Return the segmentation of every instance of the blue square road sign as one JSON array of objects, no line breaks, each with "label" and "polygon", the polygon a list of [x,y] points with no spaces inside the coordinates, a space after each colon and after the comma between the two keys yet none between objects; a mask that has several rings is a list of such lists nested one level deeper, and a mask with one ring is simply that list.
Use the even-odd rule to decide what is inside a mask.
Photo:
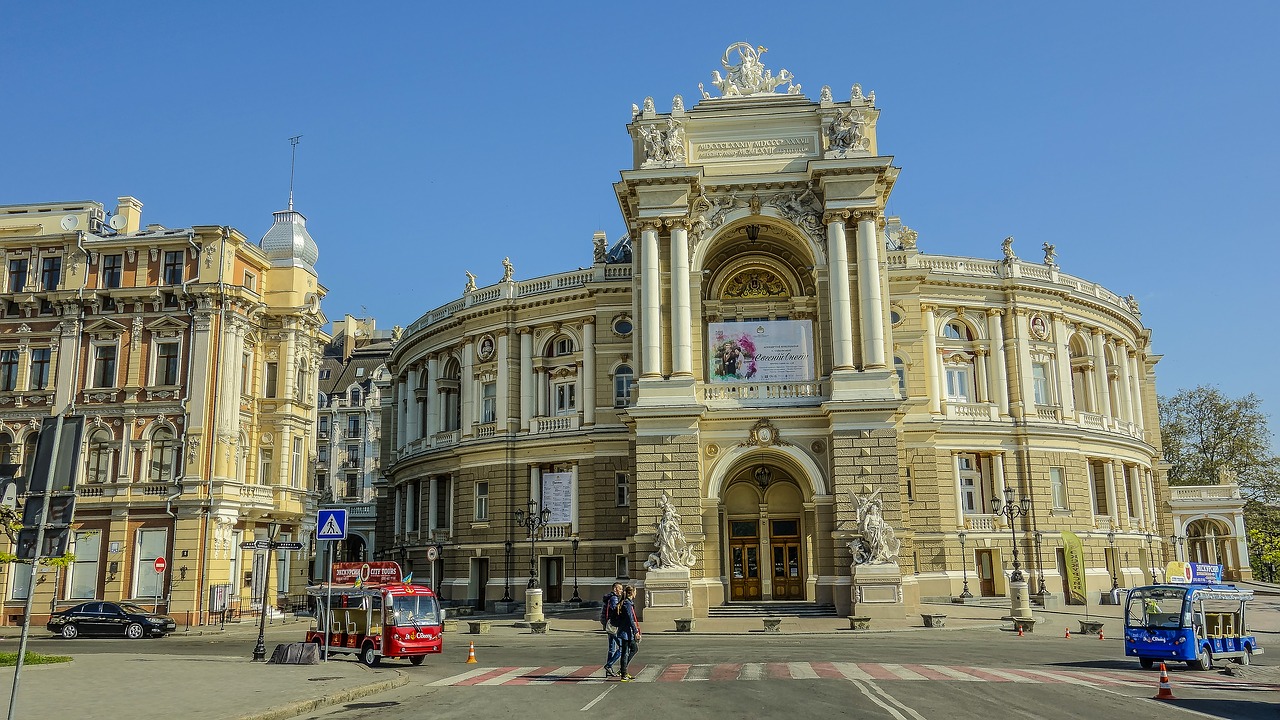
[{"label": "blue square road sign", "polygon": [[347,509],[332,508],[318,510],[317,523],[317,540],[344,540],[347,536],[348,518]]}]

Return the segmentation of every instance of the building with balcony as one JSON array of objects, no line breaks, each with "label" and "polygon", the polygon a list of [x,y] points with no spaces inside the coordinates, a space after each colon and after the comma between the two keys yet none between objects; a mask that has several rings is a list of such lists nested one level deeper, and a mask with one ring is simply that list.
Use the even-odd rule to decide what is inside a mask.
[{"label": "building with balcony", "polygon": [[[320,508],[346,508],[348,515],[348,538],[334,547],[334,561],[351,562],[371,560],[383,550],[376,540],[376,495],[384,485],[380,454],[383,394],[389,378],[386,361],[400,330],[378,331],[374,319],[348,316],[333,322],[331,338],[320,361],[317,427],[316,488],[320,497]],[[315,578],[327,577],[327,540],[317,544]]]},{"label": "building with balcony", "polygon": [[[77,499],[71,543],[74,562],[65,570],[39,567],[33,584],[30,564],[3,565],[4,623],[21,622],[22,604],[34,586],[36,609],[67,606],[89,599],[131,600],[169,612],[181,623],[205,622],[212,611],[257,608],[268,589],[264,553],[241,549],[241,542],[265,539],[270,524],[278,528],[277,540],[305,540],[313,532],[315,499],[308,484],[308,458],[313,452],[316,376],[325,321],[319,306],[325,294],[313,267],[318,254],[300,213],[282,210],[260,244],[227,226],[141,226],[141,202],[122,196],[112,215],[97,201],[0,206],[0,376],[0,455],[29,472],[41,419],[62,410],[87,417],[75,475]],[[308,553],[278,555],[270,574],[270,598],[292,594],[306,584]],[[163,556],[168,571],[158,575],[152,565]]]},{"label": "building with balcony", "polygon": [[[1154,368],[1158,360],[1136,301],[1062,270],[1051,245],[1024,259],[1008,237],[995,260],[945,254],[945,237],[927,241],[883,209],[901,173],[876,140],[880,108],[858,85],[840,102],[824,86],[815,102],[762,68],[759,52],[740,42],[722,60],[727,75],[691,109],[677,96],[665,114],[647,97],[628,125],[635,162],[613,186],[629,233],[614,244],[595,234],[591,267],[520,281],[506,262],[501,280],[477,287],[470,277],[462,296],[415,320],[392,352],[385,456],[390,543],[407,548],[411,566],[428,567],[445,600],[484,606],[536,571],[550,603],[568,598],[570,583],[595,599],[618,577],[644,585],[663,494],[679,512],[683,534],[694,550],[687,601],[696,617],[721,604],[781,600],[827,605],[842,614],[882,603],[901,613],[924,597],[958,596],[967,575],[975,595],[1005,596],[1016,553],[1036,596],[1063,596],[1068,574],[1064,532],[1081,541],[1091,603],[1119,584],[1143,583],[1171,558],[1169,492],[1161,465]],[[892,581],[881,587],[855,588],[850,543],[858,534],[859,508],[876,505],[900,542]],[[550,523],[533,544],[513,517],[532,500],[551,510]],[[1008,525],[992,507],[1008,493],[1028,500],[1030,513]]]}]

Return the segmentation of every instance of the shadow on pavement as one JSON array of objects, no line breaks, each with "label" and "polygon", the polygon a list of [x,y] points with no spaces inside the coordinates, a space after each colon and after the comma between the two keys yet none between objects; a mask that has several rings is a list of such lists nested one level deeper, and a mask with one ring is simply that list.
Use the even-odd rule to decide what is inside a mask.
[{"label": "shadow on pavement", "polygon": [[1167,703],[1182,709],[1199,712],[1209,715],[1236,720],[1243,720],[1257,718],[1275,718],[1276,704],[1271,702],[1236,700],[1187,699],[1175,699]]},{"label": "shadow on pavement", "polygon": [[[1140,666],[1136,660],[1112,660],[1093,660],[1064,662],[1046,663],[1046,665],[1054,667],[1068,667],[1101,669],[1125,669],[1129,670],[1140,669]],[[1158,665],[1154,671],[1158,672]]]}]

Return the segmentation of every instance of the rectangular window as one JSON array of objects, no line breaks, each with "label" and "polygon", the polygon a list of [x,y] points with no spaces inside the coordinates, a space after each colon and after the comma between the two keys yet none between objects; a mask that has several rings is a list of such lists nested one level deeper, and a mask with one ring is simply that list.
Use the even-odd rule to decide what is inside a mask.
[{"label": "rectangular window", "polygon": [[185,251],[166,251],[164,255],[163,276],[163,284],[170,285],[177,285],[182,283],[184,279],[184,259]]},{"label": "rectangular window", "polygon": [[489,494],[488,482],[480,481],[475,484],[475,520],[480,521],[485,521],[489,519]]},{"label": "rectangular window", "polygon": [[1041,362],[1035,362],[1032,367],[1034,395],[1034,401],[1036,405],[1046,406],[1051,403],[1050,387],[1048,381],[1048,367],[1047,363]]},{"label": "rectangular window", "polygon": [[29,381],[29,387],[33,390],[42,390],[48,386],[51,352],[49,348],[31,350],[31,363]]},{"label": "rectangular window", "polygon": [[347,498],[355,498],[359,493],[359,475],[355,473],[346,474],[345,483],[345,494]]},{"label": "rectangular window", "polygon": [[302,457],[302,438],[294,437],[292,444],[291,469],[291,486],[297,488],[301,487],[301,482],[303,466]]},{"label": "rectangular window", "polygon": [[12,563],[9,565],[12,582],[10,589],[10,599],[15,600],[26,600],[30,593],[32,574],[32,565],[23,563]]},{"label": "rectangular window", "polygon": [[22,292],[26,285],[28,270],[28,259],[12,259],[9,263],[8,268],[9,274],[8,281],[8,291],[14,293]]},{"label": "rectangular window", "polygon": [[117,348],[113,345],[99,345],[94,347],[94,362],[93,379],[95,388],[111,388],[116,386],[116,364]]},{"label": "rectangular window", "polygon": [[630,401],[631,389],[634,380],[634,376],[629,366],[622,366],[615,372],[614,381],[614,407],[627,407]]},{"label": "rectangular window", "polygon": [[555,414],[560,415],[573,414],[576,410],[576,383],[562,383],[554,386],[553,390],[555,402]]},{"label": "rectangular window", "polygon": [[92,599],[97,597],[98,566],[101,547],[101,530],[75,532],[74,561],[70,571],[69,584],[69,599]]},{"label": "rectangular window", "polygon": [[492,423],[496,422],[496,383],[484,383],[482,387],[481,420],[482,423]]},{"label": "rectangular window", "polygon": [[263,393],[265,398],[276,398],[277,370],[278,366],[276,362],[268,362],[265,364]]},{"label": "rectangular window", "polygon": [[100,279],[100,284],[102,288],[117,288],[121,287],[122,277],[123,255],[108,255],[102,257],[102,263]]},{"label": "rectangular window", "polygon": [[617,507],[625,507],[629,506],[629,477],[627,473],[623,472],[619,472],[615,474],[615,486],[616,490],[615,497]]},{"label": "rectangular window", "polygon": [[18,357],[19,353],[17,349],[0,351],[0,391],[12,391],[16,389],[17,384]]},{"label": "rectangular window", "polygon": [[346,446],[347,467],[356,468],[360,467],[360,460],[359,445],[352,444]]},{"label": "rectangular window", "polygon": [[982,475],[976,457],[968,454],[959,455],[958,462],[960,475],[958,479],[960,488],[962,509],[965,514],[985,514],[981,486]]},{"label": "rectangular window", "polygon": [[625,579],[629,578],[628,559],[626,555],[615,555],[615,577],[618,579]]},{"label": "rectangular window", "polygon": [[162,575],[154,571],[154,560],[165,555],[167,547],[167,529],[139,529],[137,537],[134,572],[134,598],[153,598],[162,596]]},{"label": "rectangular window", "polygon": [[[277,595],[287,595],[289,591],[290,569],[291,571],[290,563],[293,551],[283,550],[277,550],[277,567],[275,571]],[[292,536],[287,533],[282,533],[277,536],[277,542],[289,542]]]},{"label": "rectangular window", "polygon": [[179,342],[161,342],[157,343],[155,385],[177,385],[179,381]]},{"label": "rectangular window", "polygon": [[41,268],[41,283],[43,291],[57,291],[60,280],[61,266],[61,257],[48,257],[42,259]]},{"label": "rectangular window", "polygon": [[347,416],[347,424],[346,435],[348,438],[357,439],[361,437],[361,418],[357,415],[352,414]]},{"label": "rectangular window", "polygon": [[244,276],[244,285],[246,289],[252,292],[256,292],[256,276],[248,271],[245,271]]},{"label": "rectangular window", "polygon": [[265,486],[272,485],[272,454],[271,449],[260,449],[259,464],[259,484]]},{"label": "rectangular window", "polygon": [[1069,509],[1066,487],[1065,467],[1050,467],[1049,471],[1053,505],[1054,510],[1065,510]]},{"label": "rectangular window", "polygon": [[965,403],[969,402],[970,394],[971,378],[969,366],[948,366],[946,370],[946,377],[947,397],[948,401]]}]

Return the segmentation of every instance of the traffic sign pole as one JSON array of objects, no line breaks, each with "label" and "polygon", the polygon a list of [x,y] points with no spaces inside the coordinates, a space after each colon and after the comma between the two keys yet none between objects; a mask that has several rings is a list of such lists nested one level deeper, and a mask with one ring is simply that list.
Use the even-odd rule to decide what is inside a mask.
[{"label": "traffic sign pole", "polygon": [[332,634],[330,625],[333,615],[331,608],[333,555],[334,551],[333,545],[333,541],[327,541],[328,549],[328,572],[326,586],[325,621],[324,624],[326,634],[324,646],[323,661],[327,663],[329,652],[329,643],[331,642]]}]

